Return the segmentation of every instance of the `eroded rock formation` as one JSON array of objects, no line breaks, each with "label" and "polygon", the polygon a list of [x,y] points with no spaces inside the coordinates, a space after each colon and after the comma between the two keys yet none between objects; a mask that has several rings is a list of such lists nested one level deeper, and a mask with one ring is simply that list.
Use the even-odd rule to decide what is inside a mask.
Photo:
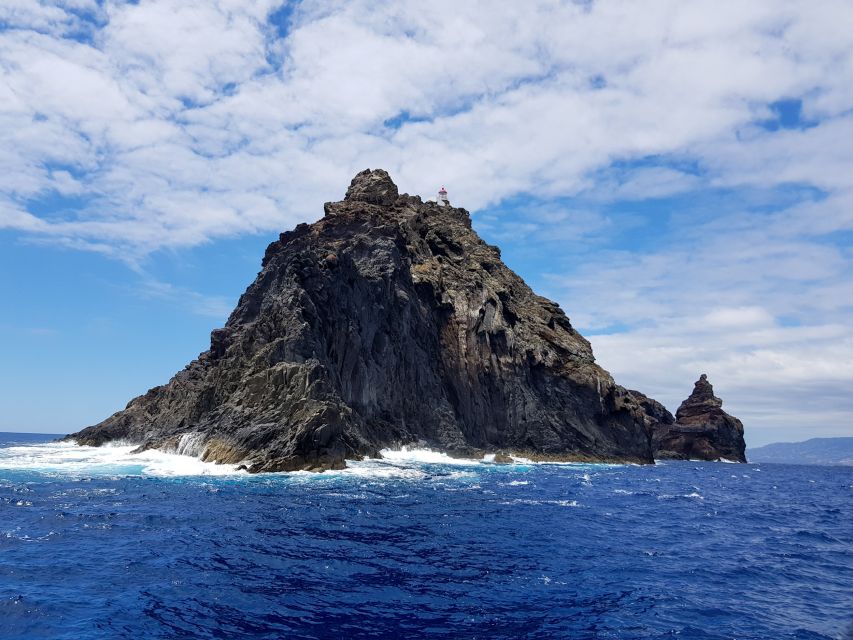
[{"label": "eroded rock formation", "polygon": [[459,455],[516,454],[537,459],[648,462],[653,460],[646,414],[634,396],[614,383],[610,374],[595,363],[589,342],[578,333],[557,304],[537,295],[501,261],[499,248],[484,243],[472,229],[468,211],[400,194],[385,170],[366,170],[355,177],[343,201],[325,204],[325,217],[310,225],[301,224],[268,247],[258,276],[244,294],[223,329],[212,331],[210,348],[163,386],[152,389],[103,422],[69,437],[96,446],[116,439],[197,456],[209,461],[246,465],[252,472],[343,467],[346,459],[375,456],[382,447],[418,443]]},{"label": "eroded rock formation", "polygon": [[722,410],[722,400],[714,395],[713,388],[704,373],[695,384],[693,392],[680,406],[674,418],[662,405],[636,392],[632,392],[643,406],[647,416],[647,424],[652,434],[652,446],[656,458],[715,460],[722,459],[746,463],[744,431],[741,421]]}]

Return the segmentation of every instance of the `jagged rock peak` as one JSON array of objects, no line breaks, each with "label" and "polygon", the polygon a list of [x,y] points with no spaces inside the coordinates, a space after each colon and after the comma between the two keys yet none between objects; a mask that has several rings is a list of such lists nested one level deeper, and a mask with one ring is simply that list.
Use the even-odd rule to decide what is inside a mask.
[{"label": "jagged rock peak", "polygon": [[707,379],[707,375],[704,372],[695,383],[694,388],[690,396],[682,402],[676,413],[676,419],[680,419],[705,413],[722,407],[722,400],[714,395],[713,386]]},{"label": "jagged rock peak", "polygon": [[680,406],[673,422],[671,414],[665,411],[656,411],[657,407],[642,401],[652,436],[652,446],[656,458],[716,460],[723,459],[731,461],[746,462],[743,424],[739,420],[722,410],[722,400],[716,396],[706,374],[702,374],[695,384],[692,393]]},{"label": "jagged rock peak", "polygon": [[365,169],[354,177],[345,195],[345,201],[358,201],[385,206],[393,204],[399,196],[398,189],[386,170],[380,169]]}]

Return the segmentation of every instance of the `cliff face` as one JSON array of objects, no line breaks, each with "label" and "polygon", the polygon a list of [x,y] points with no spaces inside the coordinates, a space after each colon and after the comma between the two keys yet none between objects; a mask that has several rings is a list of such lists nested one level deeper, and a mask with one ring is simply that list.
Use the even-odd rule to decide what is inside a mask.
[{"label": "cliff face", "polygon": [[69,437],[93,446],[117,439],[224,463],[245,463],[251,472],[340,468],[350,459],[376,454],[383,447],[417,443],[465,456],[500,451],[541,459],[653,462],[645,413],[635,397],[615,384],[611,376],[595,363],[589,342],[576,332],[559,305],[537,295],[500,260],[500,251],[478,238],[464,209],[422,202],[420,198],[400,194],[386,172],[366,170],[355,177],[343,201],[325,204],[325,216],[313,225],[301,224],[268,247],[257,278],[242,296],[224,328],[212,331],[210,348],[167,383],[131,401],[124,411]]},{"label": "cliff face", "polygon": [[[703,373],[695,384],[693,392],[678,408],[674,421],[671,414],[656,401],[645,399],[657,406],[646,411],[649,427],[652,434],[652,446],[656,458],[715,460],[723,459],[746,463],[744,431],[741,421],[722,410],[722,400],[714,395],[713,388]],[[630,392],[636,395],[643,395],[636,392]]]}]

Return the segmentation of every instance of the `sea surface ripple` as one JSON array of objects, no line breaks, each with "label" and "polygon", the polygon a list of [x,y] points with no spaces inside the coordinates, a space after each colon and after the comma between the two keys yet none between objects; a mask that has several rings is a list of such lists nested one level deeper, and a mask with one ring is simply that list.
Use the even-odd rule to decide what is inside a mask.
[{"label": "sea surface ripple", "polygon": [[490,464],[411,452],[387,460],[356,463],[342,473],[249,475],[184,457],[153,452],[133,457],[129,447],[88,448],[48,442],[48,436],[0,435],[0,638],[537,638],[840,639],[853,637],[853,468],[675,462],[653,466]]}]

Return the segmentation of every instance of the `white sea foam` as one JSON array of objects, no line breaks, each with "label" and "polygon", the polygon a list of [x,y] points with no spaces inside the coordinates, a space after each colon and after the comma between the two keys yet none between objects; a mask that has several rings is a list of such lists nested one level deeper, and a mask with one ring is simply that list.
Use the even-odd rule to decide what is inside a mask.
[{"label": "white sea foam", "polygon": [[380,460],[368,460],[362,461],[347,461],[347,468],[339,471],[323,472],[322,476],[329,474],[329,477],[338,476],[350,477],[368,480],[374,479],[378,480],[393,479],[418,480],[425,478],[427,474],[421,469],[400,464],[392,464],[384,463]]},{"label": "white sea foam", "polygon": [[[474,468],[488,461],[473,459],[462,459],[452,458],[443,453],[432,450],[403,447],[399,450],[385,449],[381,451],[382,457],[377,459],[367,458],[361,461],[347,461],[347,468],[339,471],[324,472],[323,476],[334,477],[341,476],[368,479],[395,479],[418,480],[432,477],[436,480],[454,480],[477,477]],[[469,467],[465,470],[457,470],[435,476],[435,469],[430,469],[432,465],[451,466],[456,468]]]},{"label": "white sea foam", "polygon": [[[490,461],[485,459],[476,459],[452,458],[445,453],[436,451],[429,449],[424,449],[410,448],[405,446],[398,450],[384,449],[380,451],[384,460],[397,463],[411,463],[453,465],[468,466],[477,465]],[[495,456],[491,456],[492,460]]]},{"label": "white sea foam", "polygon": [[554,501],[544,501],[550,504],[555,504],[559,506],[570,507],[577,507],[581,506],[574,500],[558,500]]},{"label": "white sea foam", "polygon": [[681,498],[686,498],[693,499],[704,500],[704,497],[698,493],[694,491],[689,494],[676,495],[666,494],[662,494],[656,497],[659,500],[671,500]]},{"label": "white sea foam", "polygon": [[[131,453],[137,445],[122,443],[112,443],[98,447],[82,446],[69,442],[53,442],[0,448],[0,469],[25,470],[71,476],[124,476],[128,475],[175,476],[220,476],[245,475],[246,471],[237,471],[237,465],[224,465],[201,461],[196,455],[199,451],[197,434],[184,434],[174,452],[150,450],[139,453]],[[457,467],[474,467],[484,462],[480,460],[452,458],[443,453],[424,449],[404,448],[398,451],[384,450],[382,459],[367,459],[363,461],[347,461],[347,469],[319,474],[307,472],[293,472],[285,475],[296,480],[332,479],[340,476],[368,480],[396,479],[419,480],[431,475],[423,467],[434,464]],[[476,477],[471,471],[455,471],[439,477],[451,480]]]},{"label": "white sea foam", "polygon": [[515,500],[503,501],[499,504],[508,505],[522,504],[533,505],[554,505],[564,507],[578,507],[582,506],[575,500],[545,500],[523,499],[513,499]]},{"label": "white sea foam", "polygon": [[475,478],[479,476],[473,471],[454,471],[442,477],[455,480],[457,479],[470,478]]},{"label": "white sea foam", "polygon": [[195,457],[151,450],[136,454],[130,453],[137,447],[124,444],[110,444],[99,447],[82,446],[67,442],[52,442],[0,448],[0,468],[15,470],[28,470],[67,475],[143,475],[166,476],[220,476],[244,473],[236,471],[236,465],[223,465],[203,462]]},{"label": "white sea foam", "polygon": [[[246,475],[246,471],[238,471],[236,466],[201,461],[197,456],[200,451],[198,434],[192,433],[183,435],[174,451],[149,450],[139,453],[131,453],[137,446],[129,443],[111,443],[98,447],[82,446],[69,442],[51,442],[0,448],[0,469],[36,471],[60,475],[81,476],[228,476]],[[513,464],[495,466],[493,453],[479,459],[454,458],[442,452],[421,448],[404,447],[398,450],[387,449],[381,450],[382,458],[347,462],[347,469],[316,474],[307,472],[292,472],[284,475],[298,481],[311,481],[347,477],[363,480],[378,480],[399,479],[416,481],[429,478],[438,481],[458,481],[477,477],[479,469],[499,469],[508,471],[536,463],[522,458],[514,458]],[[435,466],[456,468],[456,471],[438,471]],[[525,485],[528,481],[512,481],[510,485]],[[589,482],[589,474],[583,474],[583,482]]]},{"label": "white sea foam", "polygon": [[[445,453],[426,448],[404,446],[400,449],[384,449],[380,451],[384,460],[395,462],[471,466],[494,463],[495,454],[486,454],[481,458],[454,458]],[[557,461],[534,461],[528,458],[510,454],[513,463],[499,465],[503,467],[541,465],[596,469],[622,466],[626,465],[637,466],[632,463],[619,464],[615,463],[600,463]]]}]

